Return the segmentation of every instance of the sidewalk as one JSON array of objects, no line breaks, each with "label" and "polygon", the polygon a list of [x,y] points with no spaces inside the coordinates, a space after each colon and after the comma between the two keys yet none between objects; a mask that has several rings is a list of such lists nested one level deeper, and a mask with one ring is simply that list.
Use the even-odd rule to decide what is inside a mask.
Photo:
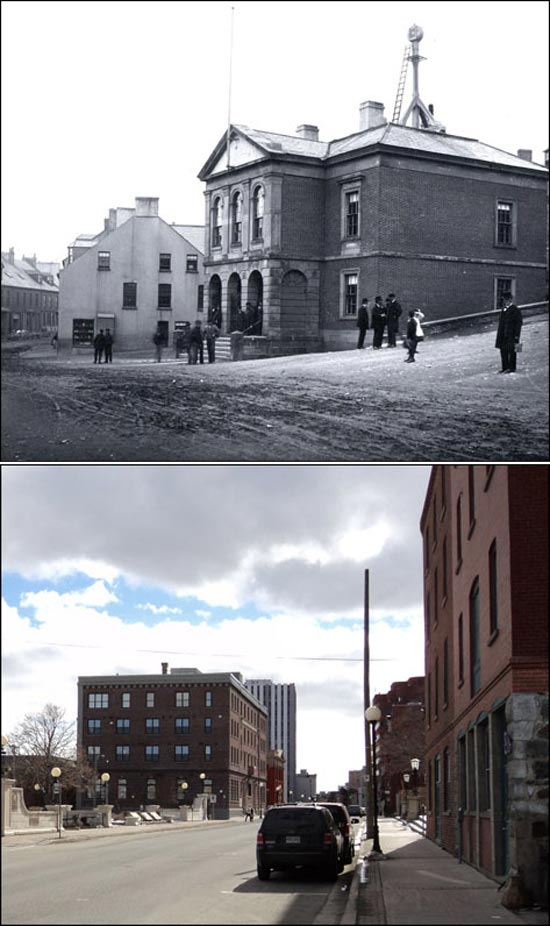
[{"label": "sidewalk", "polygon": [[448,924],[454,926],[483,926],[497,922],[519,926],[523,923],[543,926],[548,923],[548,912],[534,909],[522,909],[516,913],[502,906],[498,883],[486,877],[469,865],[462,863],[401,820],[384,818],[379,821],[379,834],[383,857],[379,860],[367,860],[372,847],[372,839],[366,840],[361,847],[346,910],[339,926],[382,926],[386,924]]}]

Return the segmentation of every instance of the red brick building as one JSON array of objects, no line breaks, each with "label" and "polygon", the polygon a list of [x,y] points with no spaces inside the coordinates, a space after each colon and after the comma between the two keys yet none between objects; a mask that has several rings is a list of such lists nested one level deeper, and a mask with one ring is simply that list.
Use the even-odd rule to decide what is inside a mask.
[{"label": "red brick building", "polygon": [[269,750],[267,754],[267,793],[266,806],[285,802],[284,788],[285,770],[285,758],[282,750],[276,749],[274,750]]},{"label": "red brick building", "polygon": [[426,761],[428,776],[428,836],[485,873],[500,879],[517,869],[530,898],[547,904],[548,834],[548,475],[546,466],[445,465],[433,467],[421,520],[424,549],[426,680]]},{"label": "red brick building", "polygon": [[265,350],[271,354],[353,348],[357,343],[356,314],[364,296],[373,304],[375,296],[395,293],[404,310],[420,307],[429,321],[497,310],[508,293],[521,305],[545,300],[547,288],[547,168],[532,162],[526,149],[518,157],[479,141],[428,128],[386,122],[381,104],[368,101],[360,107],[359,131],[330,142],[320,141],[317,126],[301,125],[292,136],[235,125],[225,133],[198,176],[206,185],[205,295],[208,308],[221,307],[223,332],[241,328],[240,313],[250,302],[256,322],[251,331],[265,338]]},{"label": "red brick building", "polygon": [[403,775],[410,775],[412,780],[411,759],[416,758],[420,759],[420,767],[414,778],[415,788],[421,788],[424,781],[424,726],[425,718],[424,695],[424,677],[411,677],[405,682],[394,682],[387,694],[376,694],[372,703],[380,709],[382,716],[376,728],[377,748],[377,765],[378,793],[381,813],[388,815],[400,812],[400,794],[404,787]]},{"label": "red brick building", "polygon": [[246,688],[240,673],[203,673],[196,669],[171,669],[163,662],[161,675],[98,676],[78,678],[78,745],[83,747],[89,761],[97,767],[98,777],[104,772],[110,773],[109,798],[118,810],[132,809],[149,803],[173,808],[182,803],[191,804],[197,795],[204,794],[215,797],[217,818],[240,814],[245,807],[261,807],[266,786],[266,710]]}]

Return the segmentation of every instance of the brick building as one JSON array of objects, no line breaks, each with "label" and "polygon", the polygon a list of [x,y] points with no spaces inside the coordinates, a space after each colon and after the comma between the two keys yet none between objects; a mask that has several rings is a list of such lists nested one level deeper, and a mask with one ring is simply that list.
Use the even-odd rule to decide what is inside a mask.
[{"label": "brick building", "polygon": [[272,354],[351,348],[357,343],[356,317],[361,300],[395,292],[404,309],[420,307],[430,321],[497,310],[509,293],[522,305],[547,299],[547,168],[532,162],[527,149],[512,155],[475,139],[455,136],[433,126],[415,127],[386,121],[382,105],[368,100],[360,106],[359,131],[331,142],[320,141],[317,126],[301,125],[292,136],[235,125],[224,135],[198,175],[206,185],[205,297],[209,307],[221,306],[224,332],[240,327],[240,312],[249,301],[260,320],[255,330],[265,339],[265,351]]},{"label": "brick building", "polygon": [[109,772],[111,801],[122,810],[152,804],[170,807],[192,802],[198,794],[215,796],[217,817],[241,814],[244,807],[261,807],[266,786],[266,710],[245,687],[240,673],[203,673],[196,669],[171,669],[163,662],[161,675],[94,676],[78,678],[78,742],[99,774]]},{"label": "brick building", "polygon": [[60,277],[59,310],[59,349],[91,353],[93,338],[101,328],[109,328],[113,336],[116,350],[145,349],[153,351],[152,338],[157,329],[161,332],[166,346],[172,346],[175,334],[184,323],[203,318],[203,267],[204,229],[200,226],[170,225],[158,216],[158,198],[137,197],[135,208],[119,208],[110,210],[102,232],[95,235],[79,235],[70,246]]},{"label": "brick building", "polygon": [[529,899],[547,903],[548,834],[548,579],[547,468],[543,466],[434,466],[421,519],[424,553],[426,680],[426,758],[428,793],[428,836],[490,876],[502,878],[517,869]]},{"label": "brick building", "polygon": [[387,693],[374,695],[373,704],[380,709],[382,716],[376,728],[377,748],[377,776],[379,800],[385,816],[400,812],[400,795],[405,783],[403,776],[411,775],[411,759],[417,758],[421,760],[419,770],[414,779],[415,786],[421,788],[424,781],[424,730],[425,718],[424,695],[424,677],[410,677],[406,682],[395,682]]},{"label": "brick building", "polygon": [[266,805],[269,806],[274,804],[283,803],[285,799],[284,794],[284,778],[285,762],[283,750],[278,749],[267,751],[267,784]]},{"label": "brick building", "polygon": [[30,337],[35,337],[51,335],[57,330],[59,289],[58,274],[61,266],[52,262],[44,263],[37,261],[36,255],[19,260],[15,258],[14,248],[10,248],[9,252],[2,252],[1,305],[1,338],[8,338],[23,330]]}]

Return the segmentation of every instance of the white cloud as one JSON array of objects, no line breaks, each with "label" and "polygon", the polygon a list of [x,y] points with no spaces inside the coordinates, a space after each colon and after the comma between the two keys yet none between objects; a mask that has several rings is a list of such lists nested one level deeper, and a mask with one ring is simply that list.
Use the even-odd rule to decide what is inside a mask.
[{"label": "white cloud", "polygon": [[155,615],[164,614],[180,614],[182,613],[181,609],[177,608],[170,607],[165,605],[161,606],[157,606],[152,603],[147,603],[143,604],[138,604],[136,609],[142,610],[149,611]]}]

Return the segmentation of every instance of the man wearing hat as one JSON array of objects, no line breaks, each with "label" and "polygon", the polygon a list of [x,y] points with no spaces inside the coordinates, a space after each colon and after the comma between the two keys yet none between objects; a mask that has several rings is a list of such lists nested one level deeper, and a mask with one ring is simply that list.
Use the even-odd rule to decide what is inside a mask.
[{"label": "man wearing hat", "polygon": [[364,298],[358,311],[357,322],[357,327],[359,330],[359,334],[357,346],[358,349],[363,349],[366,332],[369,328],[368,313],[368,299]]},{"label": "man wearing hat", "polygon": [[401,305],[397,301],[394,293],[389,293],[386,304],[388,343],[388,347],[396,347],[396,336],[399,330],[399,319],[402,313]]}]

